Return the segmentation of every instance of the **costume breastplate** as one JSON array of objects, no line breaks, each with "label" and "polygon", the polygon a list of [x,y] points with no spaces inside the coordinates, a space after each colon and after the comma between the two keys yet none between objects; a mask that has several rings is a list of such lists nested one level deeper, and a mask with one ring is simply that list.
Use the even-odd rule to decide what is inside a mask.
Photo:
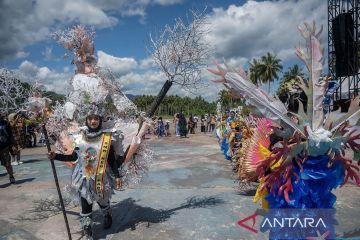
[{"label": "costume breastplate", "polygon": [[97,172],[101,171],[105,171],[107,163],[108,152],[110,148],[111,142],[111,133],[105,133],[91,139],[87,139],[84,134],[80,134],[75,137],[76,149],[78,156],[78,164],[80,164],[82,169],[83,176],[89,179],[95,179]]}]

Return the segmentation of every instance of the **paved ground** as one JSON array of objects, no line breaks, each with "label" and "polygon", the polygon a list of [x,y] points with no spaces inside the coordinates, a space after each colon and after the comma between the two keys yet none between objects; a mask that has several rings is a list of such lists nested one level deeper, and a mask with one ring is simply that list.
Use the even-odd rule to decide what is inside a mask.
[{"label": "paved ground", "polygon": [[[252,203],[252,197],[253,191],[246,193],[238,191],[232,177],[230,167],[221,154],[216,140],[213,136],[201,134],[195,134],[186,139],[171,137],[157,139],[152,137],[149,141],[158,155],[148,175],[141,184],[133,186],[125,191],[117,191],[112,200],[114,220],[113,227],[107,231],[102,231],[100,213],[95,211],[96,231],[96,239],[126,239],[130,240],[147,239],[180,239],[266,239],[268,234],[260,232],[256,234],[237,225],[237,221],[253,214],[259,206]],[[46,149],[41,147],[33,149],[24,149],[23,154],[24,165],[15,166],[17,185],[8,185],[8,177],[2,167],[0,170],[0,239],[41,239],[62,240],[67,238],[62,215],[56,209],[57,196],[49,162],[45,158]],[[338,199],[336,206],[338,225],[337,230],[339,237],[360,237],[360,189],[350,184],[336,191]],[[73,239],[80,239],[78,216],[79,208],[69,204],[67,210]],[[61,163],[57,163],[57,168],[62,187],[68,182],[71,170]],[[258,227],[259,221],[254,227]]]}]

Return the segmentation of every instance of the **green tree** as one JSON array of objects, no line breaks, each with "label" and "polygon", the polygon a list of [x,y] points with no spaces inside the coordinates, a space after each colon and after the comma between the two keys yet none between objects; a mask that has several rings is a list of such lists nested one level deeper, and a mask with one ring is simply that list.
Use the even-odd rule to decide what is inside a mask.
[{"label": "green tree", "polygon": [[59,102],[63,102],[65,99],[65,95],[56,93],[57,92],[49,91],[46,91],[42,92],[42,94],[44,97],[47,97],[52,100],[51,106],[56,105],[54,104],[58,101]]},{"label": "green tree", "polygon": [[[176,113],[183,112],[186,116],[190,113],[197,115],[201,115],[210,112],[214,113],[216,106],[214,102],[209,103],[205,99],[200,96],[194,98],[186,97],[182,97],[175,95],[165,96],[162,101],[155,113],[158,116],[168,117],[172,116]],[[137,106],[139,111],[144,111],[149,108],[156,96],[143,95],[141,96],[136,96],[132,99]]]},{"label": "green tree", "polygon": [[218,94],[218,99],[220,102],[222,107],[226,108],[226,109],[230,108],[231,103],[232,99],[231,95],[229,93],[226,89],[222,89]]},{"label": "green tree", "polygon": [[284,74],[280,83],[279,87],[277,91],[277,95],[279,95],[282,93],[289,92],[289,91],[294,84],[298,83],[297,75],[298,76],[305,78],[305,75],[301,68],[296,64],[291,67],[289,67],[287,71]]},{"label": "green tree", "polygon": [[281,64],[280,65],[281,60],[276,57],[278,56],[272,54],[268,52],[267,54],[261,57],[261,62],[259,66],[259,70],[260,78],[261,79],[263,83],[268,83],[268,91],[270,94],[270,84],[276,79],[278,79],[278,73],[281,72],[282,68],[283,68]]},{"label": "green tree", "polygon": [[260,64],[261,64],[259,60],[254,58],[250,64],[249,72],[250,74],[250,78],[251,82],[257,86],[259,86],[260,74]]},{"label": "green tree", "polygon": [[284,73],[283,78],[286,81],[292,80],[293,79],[297,77],[297,76],[304,77],[305,75],[300,67],[297,64],[293,65],[294,66],[288,68],[288,70]]}]

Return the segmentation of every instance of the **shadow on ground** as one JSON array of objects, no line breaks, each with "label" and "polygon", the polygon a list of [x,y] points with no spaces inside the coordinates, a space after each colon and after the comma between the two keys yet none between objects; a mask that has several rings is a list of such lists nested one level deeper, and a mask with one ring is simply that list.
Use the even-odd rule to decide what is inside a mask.
[{"label": "shadow on ground", "polygon": [[26,160],[22,163],[27,164],[37,162],[43,161],[45,160],[33,159],[29,159],[31,160]]},{"label": "shadow on ground", "polygon": [[247,189],[245,190],[238,190],[240,191],[236,193],[237,195],[244,196],[255,196],[256,192],[257,189]]},{"label": "shadow on ground", "polygon": [[[39,221],[47,219],[51,217],[62,213],[62,208],[58,196],[51,196],[48,198],[38,200],[34,200],[32,206],[23,213],[20,215],[12,219],[16,221]],[[69,208],[74,208],[75,206],[72,202],[70,198],[63,198],[63,201],[66,211],[67,214],[79,216],[78,212],[70,211]]]},{"label": "shadow on ground", "polygon": [[7,172],[3,172],[5,173],[0,173],[0,177],[2,177],[8,175]]},{"label": "shadow on ground", "polygon": [[[16,180],[15,185],[20,184],[27,182],[30,182],[34,180],[36,178],[28,178],[24,179]],[[0,185],[0,188],[5,188],[11,185],[10,182],[5,184]]]},{"label": "shadow on ground", "polygon": [[[112,207],[113,217],[114,220],[112,228],[106,231],[102,230],[102,224],[97,222],[94,228],[94,233],[100,233],[100,236],[95,236],[98,238],[106,238],[107,235],[122,232],[128,229],[135,230],[138,223],[147,223],[147,227],[150,227],[150,224],[155,223],[159,223],[167,221],[171,216],[179,211],[184,209],[199,208],[206,208],[215,206],[220,204],[224,204],[226,202],[224,200],[213,196],[209,197],[195,197],[188,198],[186,202],[175,208],[167,209],[156,209],[149,207],[145,207],[138,205],[134,199],[128,198],[120,202]],[[114,218],[117,216],[123,216],[120,222]],[[127,211],[125,214],[124,210]],[[103,220],[101,218],[100,222]]]}]

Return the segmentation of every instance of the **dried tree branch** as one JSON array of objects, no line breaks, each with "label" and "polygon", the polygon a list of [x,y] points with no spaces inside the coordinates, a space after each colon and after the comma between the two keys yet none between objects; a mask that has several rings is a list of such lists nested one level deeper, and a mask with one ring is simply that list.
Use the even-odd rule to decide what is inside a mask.
[{"label": "dried tree branch", "polygon": [[205,35],[209,33],[208,22],[204,11],[199,13],[195,11],[191,11],[191,23],[187,25],[180,19],[176,19],[173,27],[166,25],[164,29],[156,40],[155,40],[150,36],[153,52],[152,56],[155,62],[166,77],[168,81],[178,84],[183,87],[190,88],[196,88],[201,82],[201,69],[206,63],[211,52],[204,39]]}]

